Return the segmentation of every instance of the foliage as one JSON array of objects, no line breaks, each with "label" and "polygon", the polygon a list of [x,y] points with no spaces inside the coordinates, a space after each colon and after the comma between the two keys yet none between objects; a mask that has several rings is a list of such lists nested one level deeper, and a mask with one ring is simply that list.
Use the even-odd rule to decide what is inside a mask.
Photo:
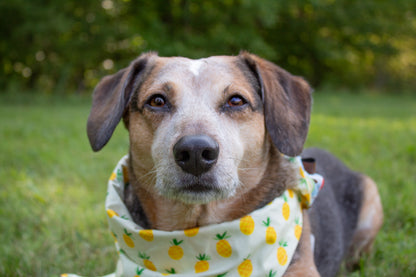
[{"label": "foliage", "polygon": [[386,85],[408,87],[416,84],[413,73],[416,68],[416,55],[413,50],[416,46],[416,2],[411,0],[369,0],[365,1],[351,0],[300,0],[286,1],[264,0],[203,0],[199,1],[183,0],[77,0],[59,1],[37,0],[0,1],[0,86],[17,89],[34,88],[45,91],[90,90],[102,76],[125,66],[142,51],[156,50],[162,55],[180,55],[194,58],[218,54],[237,54],[240,49],[248,50],[273,61],[292,72],[304,76],[315,86],[327,82],[347,86],[369,86],[382,87]]}]

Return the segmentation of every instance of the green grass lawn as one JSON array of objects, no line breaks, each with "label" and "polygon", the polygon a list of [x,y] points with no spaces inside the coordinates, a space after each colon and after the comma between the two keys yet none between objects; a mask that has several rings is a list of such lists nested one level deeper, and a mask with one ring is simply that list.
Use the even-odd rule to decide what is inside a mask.
[{"label": "green grass lawn", "polygon": [[[104,201],[108,177],[117,162],[128,150],[127,132],[120,125],[107,146],[99,154],[91,152],[85,132],[85,124],[89,111],[90,99],[73,97],[53,98],[24,95],[19,97],[0,97],[0,227],[1,234],[0,255],[0,276],[57,276],[61,273],[71,272],[89,276],[105,275],[115,270],[116,255],[113,240],[108,231],[104,209]],[[366,94],[362,95],[327,91],[315,93],[315,98],[310,132],[306,146],[318,146],[332,151],[354,169],[366,172],[378,183],[385,211],[385,223],[378,237],[372,254],[364,259],[361,271],[350,273],[340,272],[341,276],[416,276],[416,185],[416,96]]]}]

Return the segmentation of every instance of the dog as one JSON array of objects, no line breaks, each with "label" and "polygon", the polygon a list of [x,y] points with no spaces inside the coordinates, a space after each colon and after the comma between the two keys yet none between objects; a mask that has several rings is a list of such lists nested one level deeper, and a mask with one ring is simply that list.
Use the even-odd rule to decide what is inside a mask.
[{"label": "dog", "polygon": [[[335,276],[344,258],[353,263],[358,261],[361,254],[369,252],[383,221],[383,211],[376,184],[370,177],[349,169],[330,153],[319,149],[303,149],[309,127],[311,104],[311,88],[303,78],[292,75],[273,63],[247,52],[242,52],[237,56],[218,56],[195,60],[179,57],[159,57],[156,53],[150,52],[141,55],[128,66],[113,75],[104,77],[96,87],[93,96],[92,106],[87,125],[87,134],[93,150],[98,151],[106,145],[119,122],[123,121],[129,133],[130,146],[125,168],[128,181],[122,196],[132,221],[143,228],[170,232],[210,226],[236,220],[265,207],[277,197],[281,196],[297,182],[297,174],[286,157],[301,157],[316,160],[316,172],[325,178],[325,184],[310,209],[299,210],[303,217],[301,237],[294,253],[281,275],[288,276]],[[242,262],[238,268],[239,276],[251,276],[254,265]],[[276,272],[272,270],[260,276],[275,276]],[[137,274],[141,273],[146,268],[137,267]],[[247,273],[241,273],[243,263]]]}]

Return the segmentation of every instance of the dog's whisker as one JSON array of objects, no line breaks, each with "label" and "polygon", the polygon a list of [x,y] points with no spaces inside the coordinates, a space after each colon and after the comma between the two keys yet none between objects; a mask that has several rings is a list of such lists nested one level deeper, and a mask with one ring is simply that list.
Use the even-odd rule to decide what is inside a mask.
[{"label": "dog's whisker", "polygon": [[154,168],[147,173],[143,175],[138,178],[139,179],[141,183],[146,184],[151,184],[155,183],[157,177],[156,176],[157,171],[156,168]]},{"label": "dog's whisker", "polygon": [[156,170],[151,170],[153,171],[150,171],[147,173],[139,177],[142,179],[150,178],[154,178],[154,176],[155,176],[157,172]]}]

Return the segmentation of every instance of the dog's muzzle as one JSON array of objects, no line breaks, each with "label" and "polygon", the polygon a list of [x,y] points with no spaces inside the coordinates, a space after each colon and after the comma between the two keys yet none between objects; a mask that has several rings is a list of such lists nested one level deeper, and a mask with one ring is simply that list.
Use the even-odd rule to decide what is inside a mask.
[{"label": "dog's muzzle", "polygon": [[173,152],[176,164],[184,171],[191,174],[195,176],[199,176],[204,173],[210,170],[217,161],[219,154],[219,146],[217,142],[212,138],[206,135],[188,135],[190,136],[185,136],[179,139],[173,148]]}]

